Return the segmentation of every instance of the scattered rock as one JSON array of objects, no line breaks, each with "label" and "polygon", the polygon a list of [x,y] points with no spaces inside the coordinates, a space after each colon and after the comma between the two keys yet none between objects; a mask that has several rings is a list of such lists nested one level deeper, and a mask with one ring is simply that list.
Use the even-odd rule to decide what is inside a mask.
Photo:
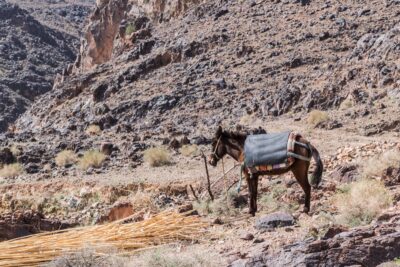
[{"label": "scattered rock", "polygon": [[287,213],[283,212],[275,212],[261,217],[256,220],[256,224],[255,225],[256,229],[261,230],[267,230],[275,228],[280,227],[290,226],[294,224],[295,220],[293,216]]}]

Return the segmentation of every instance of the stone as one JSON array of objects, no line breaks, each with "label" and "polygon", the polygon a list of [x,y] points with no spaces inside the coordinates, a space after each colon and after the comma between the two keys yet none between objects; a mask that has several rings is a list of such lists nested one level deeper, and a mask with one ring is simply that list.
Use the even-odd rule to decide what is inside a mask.
[{"label": "stone", "polygon": [[244,234],[240,235],[240,239],[244,240],[249,241],[254,239],[254,235],[250,233],[242,233]]},{"label": "stone", "polygon": [[295,223],[295,219],[294,218],[291,214],[284,212],[275,212],[261,217],[256,220],[255,228],[259,230],[268,230],[280,227],[290,226],[294,224]]}]

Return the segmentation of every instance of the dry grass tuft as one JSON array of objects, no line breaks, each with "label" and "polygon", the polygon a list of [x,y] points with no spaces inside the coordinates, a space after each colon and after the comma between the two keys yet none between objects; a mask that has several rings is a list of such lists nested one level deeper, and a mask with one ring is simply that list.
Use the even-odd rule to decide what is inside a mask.
[{"label": "dry grass tuft", "polygon": [[56,165],[61,167],[64,166],[74,164],[77,162],[77,157],[75,153],[73,151],[69,150],[65,150],[58,153],[55,159]]},{"label": "dry grass tuft", "polygon": [[389,192],[381,182],[370,179],[363,179],[349,185],[344,192],[337,194],[334,200],[334,203],[338,210],[339,214],[336,219],[340,223],[351,226],[355,226],[368,224],[385,209],[391,206],[392,200]]},{"label": "dry grass tuft", "polygon": [[282,184],[271,184],[269,192],[265,194],[261,197],[260,202],[261,206],[268,212],[273,212],[278,210],[291,212],[296,210],[300,207],[297,201],[292,202],[294,203],[287,203],[283,201],[282,202],[282,197],[287,193],[288,189]]},{"label": "dry grass tuft", "polygon": [[224,266],[224,263],[219,255],[212,251],[205,251],[204,249],[186,248],[182,251],[178,251],[176,248],[170,247],[163,247],[150,251],[145,252],[136,257],[132,259],[132,265],[128,266],[143,267],[201,267],[205,266],[210,267]]},{"label": "dry grass tuft", "polygon": [[193,205],[194,209],[198,211],[200,214],[204,215],[208,215],[210,214],[219,216],[221,215],[232,216],[238,214],[239,210],[239,209],[235,207],[235,199],[238,195],[238,193],[234,190],[230,190],[227,195],[223,194],[220,198],[216,199],[213,201],[209,200],[197,201],[193,203]]},{"label": "dry grass tuft", "polygon": [[185,145],[180,149],[180,153],[186,157],[195,156],[199,155],[199,150],[197,145],[193,144],[194,145]]},{"label": "dry grass tuft", "polygon": [[164,147],[154,147],[148,149],[144,151],[144,161],[150,165],[150,166],[155,167],[166,165],[171,163],[171,158],[170,154],[166,148]]},{"label": "dry grass tuft", "polygon": [[353,102],[351,98],[349,98],[349,97],[345,99],[340,105],[339,109],[344,110],[346,110],[352,107],[353,106]]},{"label": "dry grass tuft", "polygon": [[328,120],[329,118],[329,116],[327,112],[318,110],[314,110],[310,112],[308,117],[307,119],[307,123],[310,125],[315,127],[317,125],[322,122],[324,122]]},{"label": "dry grass tuft", "polygon": [[101,167],[102,164],[106,158],[106,154],[105,156],[102,152],[95,150],[91,150],[86,152],[85,152],[83,157],[79,160],[79,166],[84,170],[86,170],[90,168],[90,167],[97,168]]},{"label": "dry grass tuft", "polygon": [[4,165],[0,171],[0,177],[7,178],[15,178],[20,175],[24,172],[23,166],[22,165],[18,163],[13,163],[15,164]]},{"label": "dry grass tuft", "polygon": [[139,189],[138,191],[133,194],[130,198],[132,205],[133,206],[135,210],[140,210],[145,209],[151,212],[159,212],[160,208],[156,205],[155,200],[155,196],[151,192],[142,190],[143,189]]},{"label": "dry grass tuft", "polygon": [[362,173],[363,177],[368,178],[379,176],[383,175],[385,170],[386,170],[390,167],[400,167],[400,151],[396,149],[395,149],[384,152],[383,154],[382,154],[362,162]]},{"label": "dry grass tuft", "polygon": [[66,254],[55,259],[47,264],[43,265],[43,267],[70,267],[74,266],[81,267],[107,267],[126,266],[126,259],[122,257],[117,256],[117,251],[115,251],[104,249],[96,249],[88,247],[74,253]]},{"label": "dry grass tuft", "polygon": [[18,156],[22,154],[22,149],[16,145],[12,145],[10,148],[11,153],[15,156]]},{"label": "dry grass tuft", "polygon": [[101,128],[97,125],[91,125],[86,129],[85,133],[89,135],[100,135],[101,133]]}]

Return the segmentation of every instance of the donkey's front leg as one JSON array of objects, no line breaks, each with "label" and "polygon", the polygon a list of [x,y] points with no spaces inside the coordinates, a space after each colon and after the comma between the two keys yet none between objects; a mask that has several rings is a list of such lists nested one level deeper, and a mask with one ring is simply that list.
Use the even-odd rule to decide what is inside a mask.
[{"label": "donkey's front leg", "polygon": [[245,173],[246,179],[248,184],[249,192],[249,213],[253,216],[255,216],[255,214],[257,211],[257,201],[258,181],[258,175],[254,175],[250,176],[250,174],[246,172]]}]

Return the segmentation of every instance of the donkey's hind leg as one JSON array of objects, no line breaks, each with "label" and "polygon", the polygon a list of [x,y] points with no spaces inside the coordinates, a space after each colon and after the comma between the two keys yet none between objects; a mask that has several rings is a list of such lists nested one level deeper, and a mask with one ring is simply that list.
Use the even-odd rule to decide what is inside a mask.
[{"label": "donkey's hind leg", "polygon": [[308,162],[297,160],[297,161],[293,166],[292,171],[296,179],[302,188],[305,194],[305,205],[303,211],[303,212],[307,213],[310,211],[311,191],[311,187],[308,180],[308,172],[309,162]]}]

